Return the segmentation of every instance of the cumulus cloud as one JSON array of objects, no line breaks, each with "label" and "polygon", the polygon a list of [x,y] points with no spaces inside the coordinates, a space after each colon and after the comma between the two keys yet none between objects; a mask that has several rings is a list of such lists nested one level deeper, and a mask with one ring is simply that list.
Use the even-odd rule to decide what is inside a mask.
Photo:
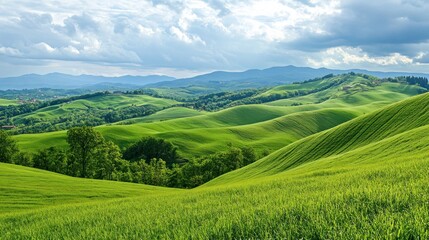
[{"label": "cumulus cloud", "polygon": [[413,63],[413,59],[403,55],[399,53],[393,53],[389,55],[385,56],[370,56],[360,48],[346,47],[337,47],[333,48],[330,48],[318,54],[317,58],[308,58],[308,62],[311,66],[320,67],[324,66],[335,67],[347,67],[354,66],[357,64],[371,64],[385,66],[405,65]]},{"label": "cumulus cloud", "polygon": [[[94,1],[72,0],[59,4],[54,0],[33,1],[27,0],[15,1],[7,0],[0,7],[0,59],[10,64],[32,64],[35,59],[40,64],[47,63],[58,68],[51,71],[66,71],[74,64],[64,64],[70,62],[88,63],[84,66],[94,65],[93,69],[120,69],[134,71],[137,66],[143,69],[162,69],[169,72],[203,72],[216,69],[237,70],[292,64],[318,66],[359,67],[376,66],[396,68],[405,66],[410,69],[428,63],[429,30],[428,2],[424,0],[394,0],[372,1],[350,0],[268,0],[226,1],[214,0],[144,1],[138,0]],[[3,74],[7,74],[8,68],[1,68]],[[58,64],[51,63],[58,60]]]},{"label": "cumulus cloud", "polygon": [[423,30],[429,28],[429,18],[426,13],[429,11],[429,1],[399,0],[368,1],[354,0],[342,0],[339,6],[340,12],[332,18],[326,18],[324,24],[324,33],[320,34],[309,34],[305,37],[295,42],[294,47],[311,49],[316,50],[345,45],[355,47],[360,47],[365,50],[375,54],[380,53],[385,54],[391,52],[400,45],[409,44],[424,43],[428,41],[429,37],[429,31]]},{"label": "cumulus cloud", "polygon": [[0,47],[0,54],[3,55],[7,56],[16,57],[21,55],[21,52],[17,49],[6,47]]}]

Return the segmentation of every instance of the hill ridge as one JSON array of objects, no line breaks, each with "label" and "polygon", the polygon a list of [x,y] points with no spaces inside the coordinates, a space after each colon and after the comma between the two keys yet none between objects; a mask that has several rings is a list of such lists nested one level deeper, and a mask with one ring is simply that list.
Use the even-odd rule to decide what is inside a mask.
[{"label": "hill ridge", "polygon": [[[252,164],[221,176],[208,183],[210,185],[219,182],[224,182],[230,179],[237,179],[239,175],[242,179],[246,179],[246,176],[254,176],[259,175],[264,176],[277,174],[305,163],[347,152],[358,148],[408,131],[420,127],[429,125],[429,93],[417,96],[395,103],[366,115],[360,116],[352,120],[335,127],[304,138],[276,151],[268,156]],[[385,128],[392,126],[396,122],[401,123],[390,131]],[[413,119],[412,123],[405,125],[406,119]],[[366,131],[371,127],[371,131]]]}]

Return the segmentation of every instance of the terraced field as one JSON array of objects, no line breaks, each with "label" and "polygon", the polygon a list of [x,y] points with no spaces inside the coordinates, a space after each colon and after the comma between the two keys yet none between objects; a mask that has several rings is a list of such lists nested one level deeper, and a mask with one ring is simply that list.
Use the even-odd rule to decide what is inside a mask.
[{"label": "terraced field", "polygon": [[[0,198],[0,231],[5,239],[10,238],[24,239],[31,238],[165,238],[183,239],[198,238],[210,239],[241,238],[305,238],[356,239],[375,238],[424,239],[429,238],[429,149],[429,121],[428,110],[429,94],[423,94],[360,116],[338,126],[301,139],[248,166],[222,176],[193,190],[177,190],[72,178],[12,165],[0,164],[0,182],[11,181],[11,175],[17,175],[12,184],[0,184],[7,196]],[[55,186],[58,178],[61,183],[83,185],[63,191]],[[20,199],[24,194],[29,201],[15,206],[7,203]],[[50,206],[37,202],[41,195],[51,199]],[[101,195],[102,199],[92,199],[90,194],[81,192],[92,188],[96,196]],[[57,200],[56,191],[60,191],[59,198],[66,192],[67,200]],[[28,178],[35,182],[34,186],[28,186]],[[121,193],[117,192],[119,188],[123,188]]]}]

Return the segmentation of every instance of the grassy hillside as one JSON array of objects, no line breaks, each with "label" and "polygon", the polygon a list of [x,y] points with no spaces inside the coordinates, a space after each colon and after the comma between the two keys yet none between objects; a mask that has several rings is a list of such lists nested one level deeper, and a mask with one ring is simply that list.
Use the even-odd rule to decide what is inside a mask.
[{"label": "grassy hillside", "polygon": [[114,198],[118,198],[138,196],[166,191],[165,188],[111,181],[105,181],[86,179],[74,178],[63,175],[37,169],[8,164],[0,163],[0,188],[2,193],[0,196],[0,215],[7,213],[50,207],[65,204],[70,204],[103,200]]},{"label": "grassy hillside", "polygon": [[[179,191],[166,190],[162,195],[145,193],[141,196],[64,205],[60,203],[51,208],[44,208],[0,214],[0,230],[5,238],[141,238],[148,239],[159,238],[182,239],[186,238],[213,239],[250,238],[265,239],[269,238],[340,239],[368,239],[393,238],[404,239],[429,238],[429,195],[429,173],[429,130],[428,111],[429,93],[394,104],[372,113],[364,115],[332,129],[314,135],[292,144],[247,167],[225,175],[196,189]],[[13,184],[19,188],[29,183],[25,178],[20,178]],[[26,188],[23,193],[28,197],[38,195],[36,190]],[[9,172],[24,168],[9,165],[0,165],[0,169],[6,166],[13,168]],[[40,181],[48,190],[53,182]],[[2,189],[12,188],[0,181]],[[97,181],[85,182],[87,187]],[[69,195],[78,194],[70,189]]]},{"label": "grassy hillside", "polygon": [[18,123],[21,119],[32,118],[38,118],[44,121],[48,121],[54,118],[64,117],[65,115],[74,114],[78,111],[92,109],[97,109],[101,110],[106,109],[118,109],[127,107],[131,106],[148,105],[153,105],[160,108],[166,107],[177,103],[176,101],[167,99],[157,98],[145,95],[134,95],[112,94],[113,95],[98,96],[86,99],[75,100],[71,102],[47,107],[43,108],[31,113],[18,116],[14,118],[14,121],[18,121]]},{"label": "grassy hillside", "polygon": [[113,123],[132,118],[147,116],[179,103],[173,100],[137,94],[112,93],[106,92],[98,92],[100,93],[89,94],[67,98],[49,101],[24,104],[19,106],[4,108],[6,109],[0,111],[0,124],[7,125],[14,125],[17,127],[11,131],[15,134],[50,132],[68,129],[78,126],[96,126]]},{"label": "grassy hillside", "polygon": [[[178,108],[168,109],[146,117],[135,119],[135,123],[128,125],[114,125],[96,127],[106,138],[113,141],[123,147],[127,146],[145,136],[156,136],[168,139],[174,143],[186,157],[212,153],[224,149],[228,143],[240,146],[247,145],[253,147],[259,152],[276,150],[292,142],[315,133],[335,126],[362,114],[368,113],[393,102],[401,100],[418,93],[422,88],[398,83],[384,83],[378,86],[370,87],[366,90],[348,94],[339,87],[324,90],[324,95],[333,97],[320,103],[320,92],[294,98],[280,100],[264,104],[244,105],[231,108],[213,113],[205,113],[199,116],[193,116],[201,113],[190,109]],[[25,151],[35,151],[43,146],[65,146],[65,131],[39,134],[26,134],[16,136],[20,148]],[[355,77],[348,81],[366,81],[366,79]],[[303,105],[291,106],[291,102],[301,101]],[[185,118],[175,119],[183,116]],[[189,113],[190,117],[186,117]]]},{"label": "grassy hillside", "polygon": [[117,124],[122,125],[126,125],[138,123],[147,123],[159,121],[163,121],[173,119],[177,119],[181,118],[198,116],[206,114],[205,113],[205,112],[183,107],[173,107],[155,113],[151,115],[143,117],[129,119],[116,123]]},{"label": "grassy hillside", "polygon": [[288,106],[294,104],[313,104],[328,101],[339,100],[345,103],[352,104],[367,104],[376,101],[381,101],[391,99],[403,99],[407,97],[419,94],[427,90],[417,85],[411,85],[403,83],[390,82],[369,76],[351,75],[340,75],[329,78],[289,85],[279,86],[262,93],[255,97],[268,97],[277,95],[282,96],[293,96],[300,93],[300,96],[273,101],[266,104],[278,106]]},{"label": "grassy hillside", "polygon": [[[325,109],[312,111],[287,114],[287,108],[254,105],[256,106],[242,106],[217,113],[194,117],[174,120],[142,124],[102,126],[97,128],[106,138],[115,142],[121,146],[126,146],[145,136],[158,136],[172,141],[181,151],[186,156],[192,156],[215,152],[224,149],[229,142],[238,145],[250,145],[260,152],[264,150],[274,150],[298,139],[329,128],[356,117],[359,112],[352,109],[348,110]],[[26,151],[35,151],[43,146],[65,146],[65,131],[48,133],[19,135],[15,137],[18,141],[20,148]],[[306,119],[305,124],[300,120]]]},{"label": "grassy hillside", "polygon": [[1,106],[17,105],[18,103],[18,102],[14,100],[4,99],[0,99],[0,106]]},{"label": "grassy hillside", "polygon": [[[96,128],[108,139],[113,141],[122,147],[128,146],[142,137],[151,135],[165,138],[173,142],[186,157],[216,152],[224,149],[228,143],[240,146],[247,145],[253,147],[260,153],[267,150],[271,152],[299,139],[335,126],[351,119],[357,116],[371,112],[381,107],[417,94],[422,91],[422,88],[405,84],[385,82],[372,86],[374,79],[366,79],[359,76],[344,75],[308,83],[287,85],[269,90],[266,94],[294,91],[299,87],[301,91],[329,86],[329,80],[341,82],[339,84],[323,90],[301,96],[261,104],[245,105],[230,108],[214,113],[202,113],[194,110],[182,108],[167,109],[152,115],[119,123],[128,125],[104,125]],[[42,146],[65,146],[65,131],[39,134],[28,134],[15,136],[21,148],[25,151],[35,151]],[[356,89],[345,87],[350,85],[357,86]],[[290,106],[297,102],[302,105]]]},{"label": "grassy hillside", "polygon": [[[257,176],[267,176],[277,174],[289,169],[320,159],[332,156],[343,154],[362,147],[429,124],[429,93],[405,100],[369,114],[362,116],[327,131],[310,136],[287,146],[253,164],[220,177],[212,183],[225,182],[230,183],[234,180],[246,179]],[[421,140],[415,139],[414,144],[418,144]],[[367,155],[371,155],[375,153],[368,150]],[[389,144],[394,145],[395,141]]]}]

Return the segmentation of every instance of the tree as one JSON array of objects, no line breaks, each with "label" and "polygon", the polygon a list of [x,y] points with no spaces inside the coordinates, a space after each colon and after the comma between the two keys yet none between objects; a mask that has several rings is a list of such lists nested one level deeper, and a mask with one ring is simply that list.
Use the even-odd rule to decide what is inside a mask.
[{"label": "tree", "polygon": [[16,156],[14,160],[14,164],[20,165],[24,166],[33,167],[34,163],[33,162],[32,155],[28,153],[19,152]]},{"label": "tree", "polygon": [[106,141],[96,149],[96,154],[95,154],[93,163],[94,167],[94,173],[93,177],[99,179],[104,179],[113,180],[113,172],[120,170],[121,164],[121,153],[119,147],[110,141]]},{"label": "tree", "polygon": [[168,184],[169,187],[177,187],[181,188],[182,187],[186,187],[185,183],[184,182],[184,174],[179,164],[173,164],[171,170],[170,169],[170,174]]},{"label": "tree", "polygon": [[10,137],[8,133],[3,130],[0,130],[0,162],[12,163],[14,158],[19,151],[16,145],[16,144],[15,140]]},{"label": "tree", "polygon": [[67,156],[65,152],[59,149],[54,147],[52,147],[39,151],[36,155],[35,154],[33,159],[34,163],[34,167],[37,168],[55,172],[62,173],[66,173],[67,171]]},{"label": "tree", "polygon": [[170,166],[175,163],[178,158],[177,149],[173,144],[163,139],[151,137],[146,137],[135,143],[126,149],[123,155],[124,159],[134,161],[138,161],[144,159],[148,164],[153,159],[162,159]]},{"label": "tree", "polygon": [[103,142],[103,137],[91,127],[76,127],[68,130],[67,135],[67,141],[69,145],[70,149],[70,156],[72,163],[77,162],[80,166],[81,169],[80,174],[81,177],[87,177],[87,169],[89,164],[93,157],[96,150]]},{"label": "tree", "polygon": [[142,169],[142,177],[143,183],[160,186],[167,186],[167,185],[169,181],[170,170],[166,167],[166,162],[161,159],[152,159],[148,165],[144,160],[139,162]]},{"label": "tree", "polygon": [[257,156],[253,148],[245,146],[240,148],[242,152],[244,164],[244,166],[252,163],[256,161],[257,160]]}]

